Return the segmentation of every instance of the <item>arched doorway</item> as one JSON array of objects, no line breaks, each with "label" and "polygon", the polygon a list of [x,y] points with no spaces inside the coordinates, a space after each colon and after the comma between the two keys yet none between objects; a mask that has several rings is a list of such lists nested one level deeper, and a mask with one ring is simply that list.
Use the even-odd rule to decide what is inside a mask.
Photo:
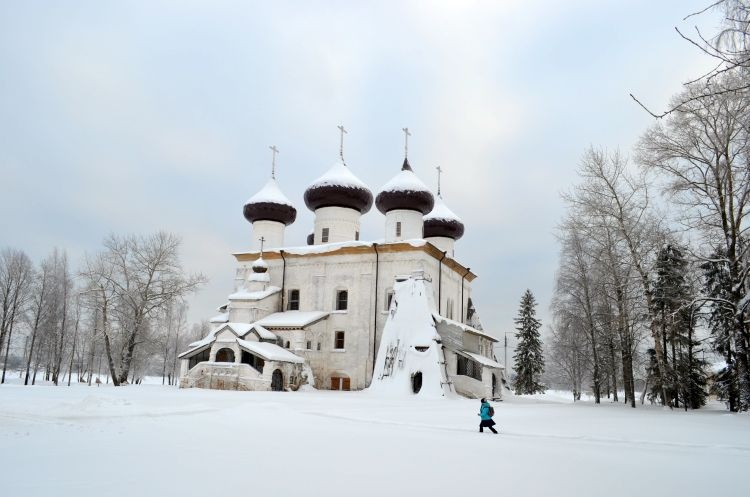
[{"label": "arched doorway", "polygon": [[420,371],[413,373],[411,379],[412,385],[412,390],[414,394],[417,394],[421,390],[423,378],[422,380],[422,373]]},{"label": "arched doorway", "polygon": [[233,363],[235,360],[234,350],[227,348],[223,348],[218,351],[216,355],[215,362],[226,362]]},{"label": "arched doorway", "polygon": [[275,369],[272,374],[272,378],[271,387],[272,391],[283,391],[283,375],[280,369]]}]

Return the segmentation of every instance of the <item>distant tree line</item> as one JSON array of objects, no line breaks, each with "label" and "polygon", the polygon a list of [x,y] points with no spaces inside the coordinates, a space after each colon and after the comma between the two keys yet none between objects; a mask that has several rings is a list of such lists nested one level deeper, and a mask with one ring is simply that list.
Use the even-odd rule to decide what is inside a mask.
[{"label": "distant tree line", "polygon": [[619,152],[592,147],[582,155],[577,183],[564,195],[568,211],[557,232],[561,250],[552,307],[553,323],[549,349],[553,376],[570,386],[578,399],[583,390],[591,390],[597,404],[604,395],[619,402],[618,391],[624,392],[624,401],[633,407],[646,399],[666,406],[694,409],[704,405],[709,391],[725,401],[731,411],[750,409],[750,296],[750,238],[748,230],[750,202],[750,4],[745,0],[728,0],[715,3],[725,14],[725,25],[718,35],[701,46],[721,62],[714,71],[689,83],[673,99],[667,112],[642,135],[631,160]]},{"label": "distant tree line", "polygon": [[8,247],[0,249],[0,357],[2,361],[2,383],[6,382],[10,375],[17,375],[24,385],[33,385],[39,380],[50,381],[56,385],[63,383],[111,381],[115,385],[139,382],[145,374],[161,375],[163,383],[176,384],[178,373],[177,354],[190,342],[204,335],[208,323],[188,326],[186,296],[197,289],[206,279],[200,274],[186,274],[179,261],[180,238],[168,233],[160,232],[147,236],[109,236],[104,240],[102,249],[93,255],[87,255],[76,270],[72,269],[65,251],[56,249],[35,265],[24,251]]}]

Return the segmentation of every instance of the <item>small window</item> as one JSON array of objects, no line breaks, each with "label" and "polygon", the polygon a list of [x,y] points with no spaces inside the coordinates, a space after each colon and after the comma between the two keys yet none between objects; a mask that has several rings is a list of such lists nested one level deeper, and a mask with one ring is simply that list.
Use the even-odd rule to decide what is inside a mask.
[{"label": "small window", "polygon": [[300,291],[297,289],[289,290],[288,299],[288,310],[299,310]]},{"label": "small window", "polygon": [[285,344],[285,348],[289,349],[290,347],[290,341],[286,341]]},{"label": "small window", "polygon": [[329,240],[329,228],[323,228],[322,231],[322,237],[321,239],[322,243],[327,243]]},{"label": "small window", "polygon": [[356,231],[355,234],[355,240],[358,241],[359,239],[359,231]]},{"label": "small window", "polygon": [[401,222],[399,221],[400,222],[396,222],[396,236],[399,237],[401,236],[402,229],[401,228]]},{"label": "small window", "polygon": [[389,310],[393,299],[394,294],[394,290],[387,290],[386,294],[385,311]]},{"label": "small window", "polygon": [[317,344],[317,350],[320,351],[321,349],[321,344],[319,341]]},{"label": "small window", "polygon": [[308,340],[306,343],[306,348],[309,350],[313,349],[312,348],[312,342]]},{"label": "small window", "polygon": [[344,331],[337,331],[335,334],[335,349],[342,350],[345,348],[345,335]]},{"label": "small window", "polygon": [[348,304],[348,290],[342,290],[337,292],[336,306],[336,310],[347,310]]}]

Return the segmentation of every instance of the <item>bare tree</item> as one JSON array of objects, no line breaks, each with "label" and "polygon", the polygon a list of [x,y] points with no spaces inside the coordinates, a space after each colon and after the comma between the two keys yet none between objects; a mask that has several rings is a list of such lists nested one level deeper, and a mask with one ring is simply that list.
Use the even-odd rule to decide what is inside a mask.
[{"label": "bare tree", "polygon": [[[702,100],[724,95],[730,95],[747,99],[750,93],[750,2],[746,0],[717,0],[701,10],[690,14],[683,21],[703,15],[708,11],[720,10],[723,16],[721,28],[715,36],[706,37],[697,26],[693,26],[694,34],[686,34],[675,26],[675,30],[679,36],[715,62],[714,67],[704,74],[684,84],[693,91],[681,93],[680,98],[674,99],[666,111],[656,114],[643,104],[631,92],[630,97],[655,118],[662,118]],[[730,84],[722,81],[729,78]]]},{"label": "bare tree", "polygon": [[[127,382],[134,360],[137,346],[144,340],[149,321],[158,311],[171,302],[178,300],[197,289],[206,279],[200,274],[186,275],[179,262],[178,252],[180,240],[174,235],[162,231],[147,237],[110,235],[104,242],[105,250],[97,257],[98,263],[89,266],[88,279],[94,287],[98,288],[103,302],[102,309],[103,331],[107,355],[114,384],[118,385]],[[120,351],[116,368],[107,322],[109,304],[115,304],[111,308],[116,314],[121,333]]]},{"label": "bare tree", "polygon": [[8,359],[14,326],[24,312],[31,297],[31,288],[33,272],[33,265],[24,251],[8,248],[4,248],[0,253],[0,354],[4,350],[4,356],[2,377],[0,383],[4,383]]},{"label": "bare tree", "polygon": [[[659,373],[666,378],[666,365],[663,360],[660,329],[652,310],[652,284],[650,270],[655,254],[665,235],[659,219],[652,213],[646,179],[642,176],[635,176],[629,172],[627,160],[618,152],[609,153],[601,149],[590,148],[584,155],[579,171],[582,180],[565,198],[571,207],[584,214],[581,218],[588,224],[587,233],[603,247],[612,245],[612,237],[616,237],[616,243],[623,248],[616,258],[624,257],[639,283],[643,300],[643,312],[649,316],[651,334],[659,357]],[[665,390],[662,399],[668,400]],[[611,264],[620,265],[616,261],[612,259]],[[623,287],[621,282],[615,286]],[[625,330],[624,322],[621,327]]]}]

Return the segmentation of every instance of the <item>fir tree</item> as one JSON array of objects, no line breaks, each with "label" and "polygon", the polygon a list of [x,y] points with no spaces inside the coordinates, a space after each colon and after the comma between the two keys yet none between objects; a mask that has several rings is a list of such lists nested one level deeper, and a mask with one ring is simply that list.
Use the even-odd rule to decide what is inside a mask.
[{"label": "fir tree", "polygon": [[706,394],[705,389],[706,383],[705,362],[698,357],[702,351],[694,337],[696,314],[692,296],[695,292],[688,278],[688,263],[679,247],[667,243],[659,252],[655,266],[656,273],[653,290],[652,306],[661,328],[661,337],[663,341],[663,363],[666,368],[664,377],[668,382],[664,390],[670,398],[661,400],[664,405],[681,406],[695,409],[705,404]]},{"label": "fir tree", "polygon": [[518,316],[515,320],[517,327],[516,336],[518,343],[514,357],[516,378],[515,383],[515,394],[527,394],[542,393],[546,390],[539,381],[544,370],[544,361],[540,334],[541,322],[535,318],[536,310],[536,304],[535,299],[531,291],[527,290],[522,297]]},{"label": "fir tree", "polygon": [[709,313],[708,324],[710,328],[713,348],[724,358],[725,366],[714,376],[714,382],[711,388],[712,392],[727,403],[730,411],[737,411],[740,402],[739,395],[739,384],[736,365],[736,352],[733,348],[734,316],[734,309],[730,303],[732,282],[727,260],[723,250],[717,249],[702,266],[704,279],[704,292],[709,301]]}]

